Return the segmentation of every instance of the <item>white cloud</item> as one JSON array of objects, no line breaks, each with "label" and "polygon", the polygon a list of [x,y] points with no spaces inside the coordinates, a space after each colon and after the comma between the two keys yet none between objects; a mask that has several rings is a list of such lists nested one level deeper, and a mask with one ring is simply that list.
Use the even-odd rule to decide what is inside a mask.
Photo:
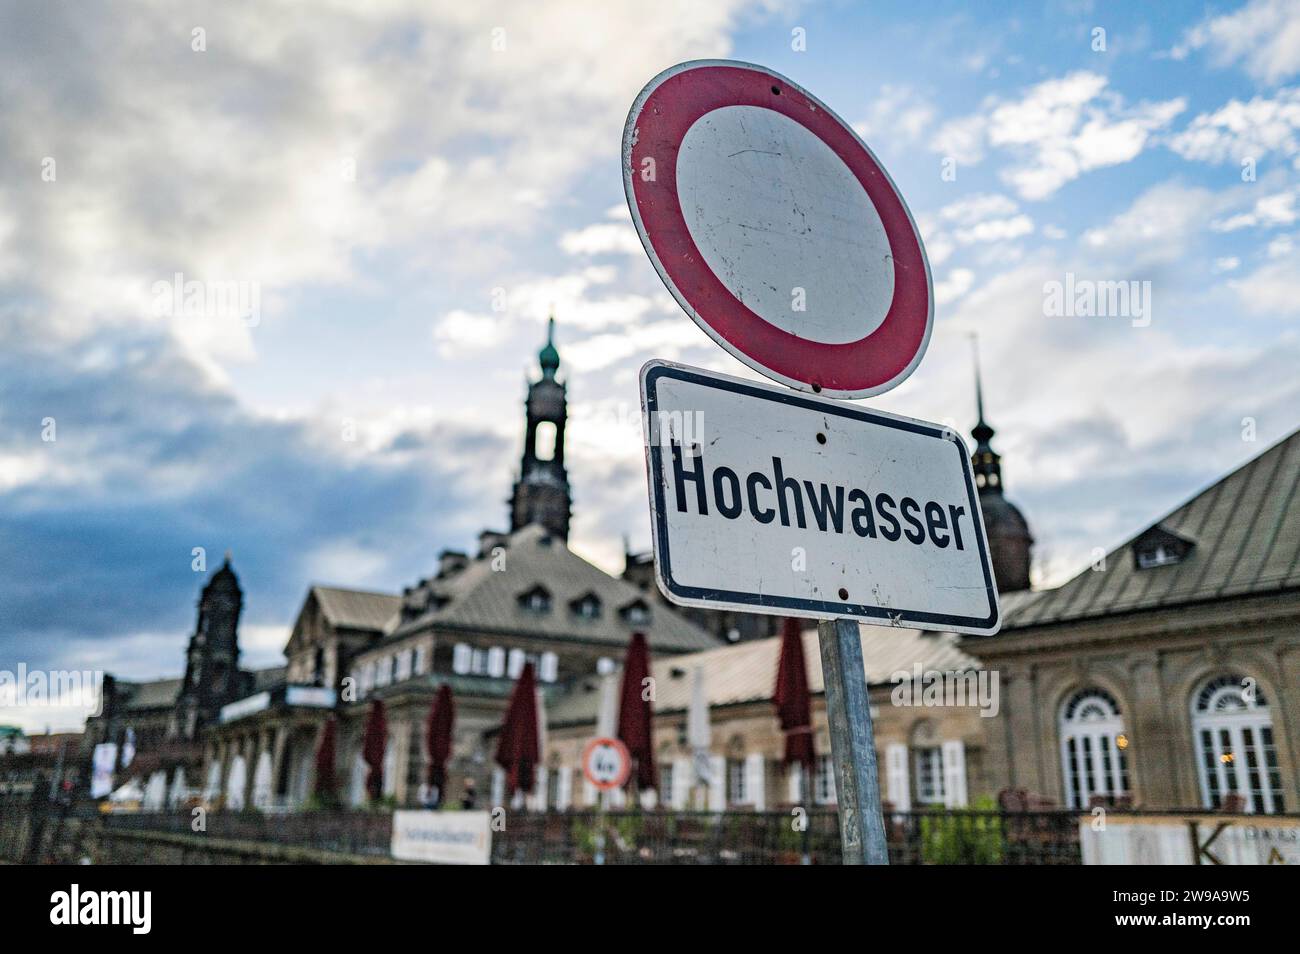
[{"label": "white cloud", "polygon": [[1199,235],[1220,202],[1208,189],[1166,183],[1150,188],[1139,196],[1130,207],[1117,215],[1109,223],[1087,230],[1080,241],[1083,247],[1116,263],[1152,264],[1177,262],[1184,256],[1189,246]]},{"label": "white cloud", "polygon": [[1026,215],[1022,214],[1007,218],[990,220],[978,223],[969,228],[954,230],[953,236],[959,244],[969,244],[983,242],[1006,241],[1030,234],[1034,231],[1033,221]]},{"label": "white cloud", "polygon": [[1280,250],[1261,266],[1249,274],[1228,282],[1228,286],[1236,293],[1241,308],[1252,314],[1285,316],[1291,318],[1300,315],[1300,251],[1289,244],[1285,250]]},{"label": "white cloud", "polygon": [[1276,227],[1294,223],[1300,215],[1296,207],[1298,196],[1294,189],[1270,194],[1258,199],[1249,211],[1238,213],[1211,223],[1211,229],[1221,232],[1230,232],[1253,227]]},{"label": "white cloud", "polygon": [[970,116],[945,122],[937,131],[931,143],[931,149],[945,157],[952,157],[960,164],[976,164],[982,160],[985,154],[986,118],[982,115],[977,114]]},{"label": "white cloud", "polygon": [[[126,30],[112,9],[24,8],[11,14],[0,43],[6,68],[0,76],[0,164],[34,170],[30,180],[0,182],[0,271],[23,276],[60,311],[68,333],[92,333],[110,321],[131,324],[143,321],[136,290],[179,270],[196,279],[258,281],[269,294],[312,285],[365,286],[369,259],[390,252],[399,266],[457,274],[502,264],[502,240],[538,230],[591,162],[617,162],[622,117],[639,87],[666,63],[729,52],[729,33],[747,11],[769,9],[773,0],[729,0],[704,5],[678,0],[648,8],[550,0],[504,9],[486,4],[432,4],[418,0],[324,3],[314,10],[309,24],[285,17],[277,5],[210,5],[205,11],[208,52],[190,50],[190,26],[164,0],[140,0]],[[203,329],[164,326],[201,358],[248,360],[256,343]],[[38,180],[45,155],[57,160],[56,182]],[[495,28],[504,29],[505,49],[493,51]],[[83,50],[76,58],[63,56],[67,43]]]},{"label": "white cloud", "polygon": [[865,141],[877,149],[879,144],[873,145],[873,139],[887,137],[894,145],[904,145],[918,141],[937,116],[934,106],[914,89],[906,85],[884,84],[874,98],[865,118],[852,126]]},{"label": "white cloud", "polygon": [[493,349],[507,339],[509,326],[506,316],[499,314],[477,314],[457,309],[445,315],[434,327],[433,336],[441,356],[449,358],[456,358]]},{"label": "white cloud", "polygon": [[936,283],[934,287],[935,299],[937,304],[950,304],[965,295],[973,285],[974,277],[973,271],[962,268],[955,268],[949,272],[945,280]]},{"label": "white cloud", "polygon": [[1215,64],[1222,66],[1240,63],[1249,75],[1262,82],[1274,83],[1300,72],[1300,7],[1292,0],[1254,0],[1232,13],[1210,18],[1187,32],[1182,41],[1171,50],[1170,55],[1179,60],[1186,58],[1192,50],[1206,50]]},{"label": "white cloud", "polygon": [[575,231],[566,232],[560,239],[561,248],[569,254],[588,256],[615,253],[637,255],[643,254],[643,247],[632,224],[614,223],[597,223]]},{"label": "white cloud", "polygon": [[1012,215],[1019,210],[1018,204],[1012,199],[1004,195],[980,193],[965,197],[940,209],[939,218],[944,221],[966,226],[976,223],[991,217]]},{"label": "white cloud", "polygon": [[1295,157],[1300,150],[1300,89],[1292,87],[1279,90],[1271,97],[1258,96],[1246,102],[1233,99],[1217,110],[1196,116],[1184,130],[1169,139],[1169,147],[1185,159],[1213,163],[1241,163],[1249,159],[1259,161],[1270,154],[1279,153],[1287,157]]},{"label": "white cloud", "polygon": [[1131,161],[1144,150],[1155,132],[1167,126],[1186,106],[1183,98],[1127,105],[1121,95],[1107,90],[1107,77],[1088,71],[1079,71],[1035,85],[1018,100],[989,99],[978,114],[944,124],[930,145],[933,150],[969,163],[978,162],[990,148],[1010,151],[1019,163],[1002,170],[999,176],[1024,199],[1041,200],[1086,172]]}]

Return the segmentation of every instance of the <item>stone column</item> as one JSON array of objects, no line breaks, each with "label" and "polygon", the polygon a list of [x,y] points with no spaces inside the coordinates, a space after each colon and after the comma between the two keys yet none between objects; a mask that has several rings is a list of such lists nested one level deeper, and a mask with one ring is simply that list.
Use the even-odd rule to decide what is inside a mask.
[{"label": "stone column", "polygon": [[1162,662],[1157,652],[1133,654],[1129,660],[1129,692],[1133,711],[1124,713],[1124,724],[1133,744],[1125,753],[1131,791],[1136,805],[1146,808],[1168,808],[1196,803],[1183,797],[1186,787],[1178,776],[1184,768],[1183,747],[1175,736],[1178,722],[1169,711]]},{"label": "stone column", "polygon": [[273,771],[272,782],[273,797],[287,797],[289,788],[288,777],[289,773],[286,766],[286,756],[290,751],[289,747],[290,727],[288,723],[283,722],[275,725],[272,758]]}]

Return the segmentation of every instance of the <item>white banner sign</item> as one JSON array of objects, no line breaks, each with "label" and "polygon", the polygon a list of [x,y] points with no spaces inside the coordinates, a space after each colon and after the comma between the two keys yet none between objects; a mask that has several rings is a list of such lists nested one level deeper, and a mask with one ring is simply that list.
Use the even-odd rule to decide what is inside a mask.
[{"label": "white banner sign", "polygon": [[995,633],[1000,625],[999,606],[967,449],[958,436],[944,427],[669,363],[652,360],[641,370],[657,579],[668,598],[677,604],[827,619],[851,616],[871,623],[982,634]]},{"label": "white banner sign", "polygon": [[92,774],[90,792],[92,798],[101,798],[106,796],[112,791],[113,773],[117,757],[117,744],[109,742],[97,744],[94,748],[92,756]]},{"label": "white banner sign", "polygon": [[402,860],[449,864],[485,865],[490,863],[491,839],[490,813],[485,811],[442,811],[400,810],[394,812],[391,852],[394,858]]},{"label": "white banner sign", "polygon": [[1265,816],[1218,816],[1207,814],[1182,816],[1106,816],[1103,829],[1096,830],[1097,819],[1086,817],[1079,822],[1083,863],[1095,865],[1300,865],[1300,819],[1276,819]]}]

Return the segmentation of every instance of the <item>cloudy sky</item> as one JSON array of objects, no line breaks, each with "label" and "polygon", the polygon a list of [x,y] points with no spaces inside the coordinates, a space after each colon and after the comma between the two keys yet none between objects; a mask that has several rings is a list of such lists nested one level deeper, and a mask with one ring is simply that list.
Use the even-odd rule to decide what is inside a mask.
[{"label": "cloudy sky", "polygon": [[[468,3],[427,0],[236,2],[0,0],[0,645],[0,667],[108,668],[130,678],[177,674],[203,576],[192,569],[194,547],[204,547],[212,570],[229,548],[247,594],[242,639],[248,665],[274,665],[310,581],[395,590],[432,570],[439,549],[470,546],[480,527],[501,525],[522,435],[521,398],[551,308],[570,393],[575,549],[613,571],[621,567],[622,535],[649,546],[635,372],[651,356],[747,374],[689,321],[667,295],[639,246],[623,200],[618,153],[625,112],[642,85],[664,67],[689,58],[726,57],[768,64],[813,91],[856,127],[890,170],[923,230],[937,289],[936,327],[927,357],[909,381],[871,406],[968,428],[974,422],[969,333],[979,332],[988,407],[1009,488],[1037,535],[1035,580],[1055,584],[1300,424],[1300,185],[1300,4],[1281,0],[1148,5],[1062,1],[979,15],[958,4],[709,1]],[[1044,284],[1075,278],[1151,282],[1151,319],[1045,316]],[[243,283],[248,299],[175,309],[169,288],[182,281]],[[47,711],[3,714],[34,728],[65,720]]]}]

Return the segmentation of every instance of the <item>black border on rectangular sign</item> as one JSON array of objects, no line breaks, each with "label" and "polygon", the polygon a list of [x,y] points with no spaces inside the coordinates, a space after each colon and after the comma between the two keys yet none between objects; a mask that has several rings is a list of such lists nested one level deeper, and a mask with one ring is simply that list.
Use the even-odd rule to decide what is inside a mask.
[{"label": "black border on rectangular sign", "polygon": [[[791,615],[811,615],[821,618],[850,617],[863,620],[883,620],[889,625],[908,625],[923,629],[946,629],[991,636],[999,630],[1001,621],[999,604],[968,454],[963,442],[949,438],[947,429],[921,422],[887,415],[840,402],[816,398],[655,360],[643,367],[641,375],[654,529],[656,578],[662,591],[673,601],[686,605],[714,607],[725,604],[771,614],[776,609],[792,611]],[[975,524],[976,538],[991,614],[983,618],[959,616],[856,603],[801,599],[679,585],[672,577],[672,562],[665,515],[662,455],[652,422],[657,419],[658,406],[657,383],[661,378],[671,378],[751,397],[934,437],[951,443],[958,452],[972,514],[980,514]]]}]

